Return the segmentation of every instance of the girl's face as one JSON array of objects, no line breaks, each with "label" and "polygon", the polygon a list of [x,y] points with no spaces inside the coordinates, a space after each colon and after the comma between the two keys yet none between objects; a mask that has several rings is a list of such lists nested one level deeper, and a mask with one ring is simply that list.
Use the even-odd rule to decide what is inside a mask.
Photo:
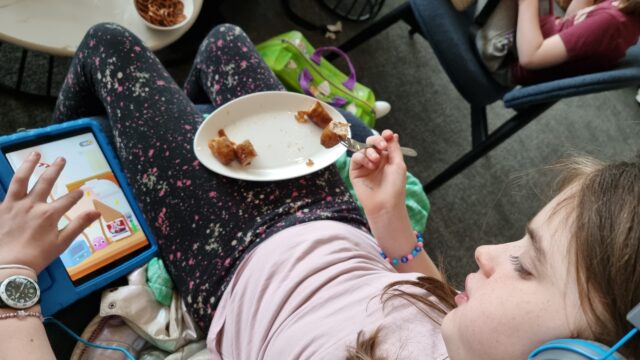
[{"label": "girl's face", "polygon": [[451,359],[525,359],[535,348],[552,339],[576,336],[586,328],[586,321],[580,307],[572,255],[568,248],[572,223],[572,204],[560,204],[571,193],[569,189],[556,197],[539,212],[528,225],[525,236],[521,240],[504,244],[479,247],[474,254],[480,270],[467,276],[465,283],[465,291],[456,297],[457,308],[450,312],[443,321],[442,332]]}]

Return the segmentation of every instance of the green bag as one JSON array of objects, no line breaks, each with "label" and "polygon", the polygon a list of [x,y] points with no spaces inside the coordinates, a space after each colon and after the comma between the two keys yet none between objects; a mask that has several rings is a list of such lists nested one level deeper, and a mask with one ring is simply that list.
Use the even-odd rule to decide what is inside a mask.
[{"label": "green bag", "polygon": [[[292,31],[279,35],[256,46],[257,50],[267,64],[288,90],[307,94],[335,106],[343,108],[356,116],[371,128],[375,127],[375,97],[372,90],[357,82],[354,68],[347,55],[337,48],[333,47],[323,47],[315,50],[299,31]],[[327,52],[336,52],[346,60],[350,70],[350,75],[346,75],[321,56]]]}]

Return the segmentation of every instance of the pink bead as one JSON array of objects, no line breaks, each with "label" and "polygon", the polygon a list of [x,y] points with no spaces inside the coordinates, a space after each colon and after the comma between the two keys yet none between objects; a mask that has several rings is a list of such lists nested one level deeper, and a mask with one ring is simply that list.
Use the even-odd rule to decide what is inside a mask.
[{"label": "pink bead", "polygon": [[388,257],[387,256],[386,261],[390,264],[392,264],[393,259]]},{"label": "pink bead", "polygon": [[419,247],[423,248],[424,244],[422,242],[418,242],[417,245]]},{"label": "pink bead", "polygon": [[408,254],[407,257],[410,262],[414,257],[410,254]]}]

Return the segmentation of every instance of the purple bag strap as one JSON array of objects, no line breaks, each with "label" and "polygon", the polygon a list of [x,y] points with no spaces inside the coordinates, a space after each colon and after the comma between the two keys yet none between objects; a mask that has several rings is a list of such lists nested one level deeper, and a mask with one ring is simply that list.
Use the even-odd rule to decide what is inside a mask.
[{"label": "purple bag strap", "polygon": [[351,90],[355,87],[356,81],[356,75],[354,67],[351,61],[346,53],[336,47],[320,47],[314,51],[314,53],[310,56],[310,60],[320,65],[323,54],[327,52],[334,52],[341,56],[347,63],[349,68],[350,73],[347,80],[342,83],[347,89]]},{"label": "purple bag strap", "polygon": [[[311,84],[313,77],[309,70],[305,68],[300,74],[298,79],[299,83],[305,94],[310,95],[308,96],[317,97],[310,90]],[[347,104],[349,102],[344,97],[336,96],[328,102],[334,106],[341,107]]]}]

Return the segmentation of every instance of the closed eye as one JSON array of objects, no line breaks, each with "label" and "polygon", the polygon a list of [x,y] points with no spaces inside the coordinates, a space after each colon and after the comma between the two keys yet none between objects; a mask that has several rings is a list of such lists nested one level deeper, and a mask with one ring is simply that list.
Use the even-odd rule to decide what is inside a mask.
[{"label": "closed eye", "polygon": [[524,266],[519,256],[516,256],[510,255],[510,261],[514,268],[514,271],[519,274],[519,276],[525,279],[529,278],[534,275]]}]

